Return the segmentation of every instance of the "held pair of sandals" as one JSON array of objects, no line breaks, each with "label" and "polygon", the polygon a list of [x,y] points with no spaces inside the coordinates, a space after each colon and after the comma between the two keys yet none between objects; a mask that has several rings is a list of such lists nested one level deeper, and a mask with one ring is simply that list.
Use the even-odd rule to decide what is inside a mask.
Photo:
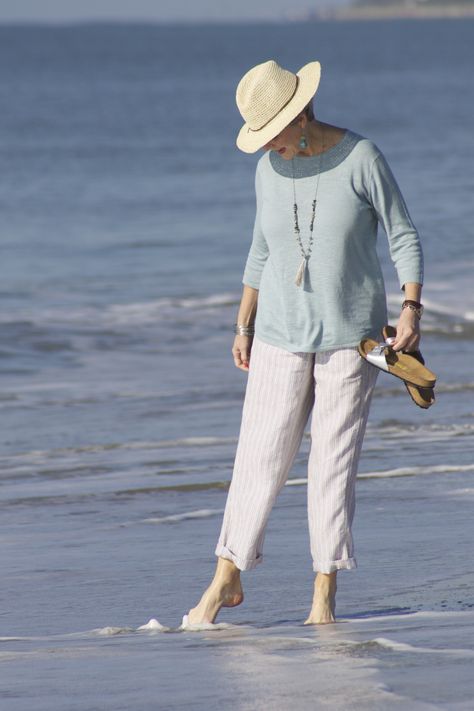
[{"label": "held pair of sandals", "polygon": [[425,366],[425,362],[420,351],[406,352],[393,350],[392,346],[396,335],[396,328],[386,325],[381,332],[386,342],[378,343],[371,339],[363,339],[358,346],[359,354],[373,365],[403,380],[410,396],[417,406],[427,410],[435,401],[434,388],[436,381],[436,375]]}]

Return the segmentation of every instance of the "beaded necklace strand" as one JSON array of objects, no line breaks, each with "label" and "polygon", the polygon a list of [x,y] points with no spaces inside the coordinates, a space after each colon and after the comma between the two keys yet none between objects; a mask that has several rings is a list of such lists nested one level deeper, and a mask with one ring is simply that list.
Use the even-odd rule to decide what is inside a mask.
[{"label": "beaded necklace strand", "polygon": [[[317,196],[322,165],[318,172],[315,193],[312,203],[312,210],[309,229],[310,233],[307,251],[305,251],[301,238],[298,217],[298,207],[296,199],[295,179],[294,168],[294,160],[293,157],[291,161],[292,165],[293,188],[294,202],[293,208],[294,220],[294,233],[302,255],[302,260],[296,274],[295,284],[300,287],[304,280],[305,273],[312,250],[313,242],[313,230],[315,218],[317,201]],[[323,131],[322,152],[323,156],[325,148],[324,133]]]}]

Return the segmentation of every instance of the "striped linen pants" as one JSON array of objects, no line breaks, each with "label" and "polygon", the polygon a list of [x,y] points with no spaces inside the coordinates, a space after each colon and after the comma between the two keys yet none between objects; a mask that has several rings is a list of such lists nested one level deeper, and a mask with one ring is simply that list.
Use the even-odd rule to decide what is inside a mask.
[{"label": "striped linen pants", "polygon": [[311,553],[314,571],[325,573],[357,567],[351,530],[355,508],[355,487],[358,463],[366,426],[371,399],[378,371],[359,355],[357,348],[351,347],[314,353],[291,352],[264,342],[255,336],[253,341],[241,425],[232,478],[227,498],[221,530],[215,552],[217,556],[229,559],[241,570],[252,569],[263,560],[263,546],[267,521],[278,494],[285,483],[299,448],[311,410],[311,448],[308,461],[307,503]]}]

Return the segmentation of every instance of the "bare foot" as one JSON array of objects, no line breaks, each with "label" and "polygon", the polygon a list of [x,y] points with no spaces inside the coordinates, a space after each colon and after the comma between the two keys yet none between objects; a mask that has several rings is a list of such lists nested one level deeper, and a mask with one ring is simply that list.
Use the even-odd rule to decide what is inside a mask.
[{"label": "bare foot", "polygon": [[221,607],[232,607],[241,604],[244,598],[243,592],[240,579],[240,571],[232,561],[219,557],[216,570],[213,581],[204,593],[198,605],[190,610],[188,614],[188,624],[213,623]]},{"label": "bare foot", "polygon": [[313,602],[311,611],[307,619],[303,624],[326,624],[335,622],[335,613],[336,601],[335,599],[337,587],[336,580],[337,571],[329,574],[318,573],[315,580]]}]

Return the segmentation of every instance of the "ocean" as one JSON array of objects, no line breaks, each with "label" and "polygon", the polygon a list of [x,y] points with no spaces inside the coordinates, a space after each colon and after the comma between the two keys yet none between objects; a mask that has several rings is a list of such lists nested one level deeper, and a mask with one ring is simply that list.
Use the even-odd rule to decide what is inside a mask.
[{"label": "ocean", "polygon": [[[474,312],[472,228],[474,215],[472,52],[474,20],[457,20],[195,25],[85,24],[66,26],[0,26],[0,234],[2,247],[0,381],[2,419],[0,459],[1,556],[0,703],[5,711],[71,711],[171,709],[260,711],[473,709],[474,559],[472,555],[474,483]],[[424,412],[412,403],[402,382],[380,373],[360,464],[354,532],[358,569],[338,574],[337,625],[303,626],[310,607],[313,582],[306,517],[306,462],[310,442],[308,434],[269,521],[263,565],[243,576],[245,604],[220,613],[217,626],[198,632],[180,631],[181,616],[195,605],[214,572],[217,540],[237,443],[246,374],[234,367],[230,350],[254,216],[254,171],[258,155],[243,155],[234,145],[241,121],[233,98],[238,80],[251,66],[272,57],[293,71],[317,58],[323,66],[315,107],[317,118],[370,137],[387,156],[421,236],[426,260],[421,351],[437,378],[435,406]],[[386,281],[391,323],[395,323],[402,297],[382,229],[378,244]]]}]

